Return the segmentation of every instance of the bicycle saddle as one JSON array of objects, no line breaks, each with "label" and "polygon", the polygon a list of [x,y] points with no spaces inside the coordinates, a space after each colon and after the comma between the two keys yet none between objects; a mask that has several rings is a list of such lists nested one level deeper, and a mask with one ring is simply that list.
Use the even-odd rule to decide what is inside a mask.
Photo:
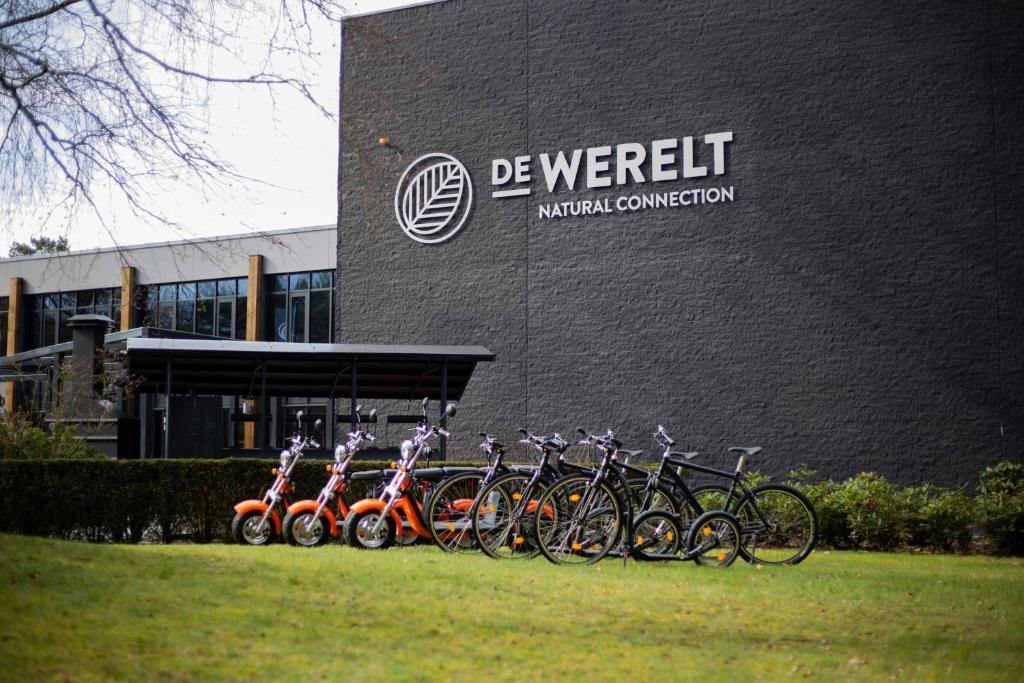
[{"label": "bicycle saddle", "polygon": [[730,447],[727,451],[734,452],[738,452],[746,454],[748,456],[752,456],[760,452],[763,449],[760,447]]},{"label": "bicycle saddle", "polygon": [[681,452],[671,451],[669,456],[681,457],[686,460],[690,460],[697,456],[700,452]]},{"label": "bicycle saddle", "polygon": [[628,450],[619,448],[618,451],[619,454],[622,454],[630,458],[635,457],[643,453],[643,450]]}]

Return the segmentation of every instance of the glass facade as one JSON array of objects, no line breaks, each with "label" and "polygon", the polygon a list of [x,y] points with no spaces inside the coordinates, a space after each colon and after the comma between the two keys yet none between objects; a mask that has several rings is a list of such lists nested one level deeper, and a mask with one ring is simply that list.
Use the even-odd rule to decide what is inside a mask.
[{"label": "glass facade", "polygon": [[68,324],[69,319],[78,314],[99,314],[109,316],[114,322],[114,330],[120,329],[121,311],[121,289],[117,287],[72,292],[26,295],[24,300],[26,312],[23,349],[29,350],[71,340],[71,329]]},{"label": "glass facade", "polygon": [[240,339],[244,339],[246,331],[248,279],[243,277],[203,281],[150,285],[145,288],[145,314],[143,324],[148,326],[206,335]]},{"label": "glass facade", "polygon": [[314,343],[328,343],[332,341],[332,330],[334,271],[321,271],[270,275],[267,282],[269,290],[266,333],[265,337],[268,341]]}]

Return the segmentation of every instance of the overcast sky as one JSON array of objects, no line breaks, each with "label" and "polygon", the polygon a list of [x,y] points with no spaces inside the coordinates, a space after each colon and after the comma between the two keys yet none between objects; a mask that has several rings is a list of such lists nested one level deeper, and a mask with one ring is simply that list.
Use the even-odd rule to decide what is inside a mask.
[{"label": "overcast sky", "polygon": [[[66,216],[51,216],[49,225],[43,223],[43,213],[14,228],[8,239],[23,241],[38,233],[67,233],[73,250],[99,247],[147,242],[336,223],[337,122],[326,118],[295,94],[283,93],[276,98],[276,107],[266,93],[256,88],[240,90],[226,86],[214,92],[208,112],[209,132],[215,151],[242,174],[264,182],[239,183],[234,190],[215,196],[204,196],[200,188],[184,187],[153,188],[165,216],[185,226],[184,231],[150,223],[143,225],[112,193],[99,193],[98,198],[108,213],[112,237],[89,211],[81,210],[69,230],[65,230]],[[317,47],[321,55],[313,86],[317,96],[332,112],[337,113],[339,58],[339,28],[324,21],[317,28]],[[350,13],[358,14],[418,3],[414,0],[341,0]]]}]

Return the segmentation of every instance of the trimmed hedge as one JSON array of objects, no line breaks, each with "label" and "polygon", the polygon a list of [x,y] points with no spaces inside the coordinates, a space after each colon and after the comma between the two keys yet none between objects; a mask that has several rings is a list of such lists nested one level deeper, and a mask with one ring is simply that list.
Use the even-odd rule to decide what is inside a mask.
[{"label": "trimmed hedge", "polygon": [[[88,540],[137,543],[142,540],[169,542],[183,537],[198,542],[230,539],[229,527],[236,502],[261,496],[273,479],[274,460],[231,459],[215,460],[168,459],[135,461],[91,460],[0,460],[0,531]],[[969,496],[962,490],[932,486],[900,487],[876,473],[862,473],[841,482],[816,480],[813,473],[805,469],[791,472],[786,481],[802,489],[814,503],[818,516],[822,546],[890,550],[910,546],[945,551],[991,550],[1009,554],[1024,554],[1024,465],[1006,461],[981,473],[977,496]],[[327,479],[324,460],[302,460],[295,468],[296,500],[315,497]],[[391,462],[363,461],[352,463],[353,472],[387,468]],[[364,496],[367,486],[363,481],[350,495],[350,501]],[[752,479],[760,483],[769,477],[751,472]],[[469,464],[448,462],[449,467]]]},{"label": "trimmed hedge", "polygon": [[[234,504],[245,499],[260,498],[273,481],[271,471],[278,461],[245,459],[199,460],[179,459],[130,461],[100,460],[0,460],[0,531],[86,540],[136,543],[142,540],[167,542],[184,537],[198,542],[229,539]],[[326,482],[325,460],[300,460],[292,474],[296,487],[295,500],[315,497]],[[391,462],[353,461],[351,472],[388,468]],[[351,495],[363,497],[358,486]],[[448,467],[462,464],[448,461]]]}]

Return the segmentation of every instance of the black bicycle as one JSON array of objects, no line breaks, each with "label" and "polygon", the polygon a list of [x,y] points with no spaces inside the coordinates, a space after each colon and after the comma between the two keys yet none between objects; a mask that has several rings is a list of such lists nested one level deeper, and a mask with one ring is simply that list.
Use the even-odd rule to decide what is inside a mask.
[{"label": "black bicycle", "polygon": [[579,443],[598,447],[602,453],[601,463],[592,474],[570,474],[551,484],[535,503],[534,537],[542,554],[554,564],[590,564],[598,561],[614,550],[621,549],[623,556],[643,560],[685,560],[708,566],[730,566],[739,554],[740,527],[735,515],[723,510],[707,512],[698,517],[687,531],[685,552],[678,554],[682,532],[678,515],[663,509],[650,509],[635,516],[629,493],[632,489],[628,474],[632,467],[618,461],[618,453],[623,447],[610,429],[603,437],[580,430],[585,439]]},{"label": "black bicycle", "polygon": [[[812,552],[816,544],[818,529],[817,517],[813,504],[802,492],[790,486],[770,483],[751,487],[744,470],[748,461],[763,450],[759,447],[735,447],[727,449],[740,455],[734,472],[720,470],[690,462],[698,453],[680,453],[671,450],[676,443],[660,424],[652,437],[665,449],[659,467],[648,479],[648,488],[656,481],[674,490],[684,515],[680,520],[687,526],[685,511],[689,506],[692,517],[709,510],[723,510],[734,514],[741,524],[740,556],[746,561],[758,564],[788,565],[800,563]],[[728,485],[712,484],[690,489],[682,478],[682,471],[698,472],[730,481]]]}]

